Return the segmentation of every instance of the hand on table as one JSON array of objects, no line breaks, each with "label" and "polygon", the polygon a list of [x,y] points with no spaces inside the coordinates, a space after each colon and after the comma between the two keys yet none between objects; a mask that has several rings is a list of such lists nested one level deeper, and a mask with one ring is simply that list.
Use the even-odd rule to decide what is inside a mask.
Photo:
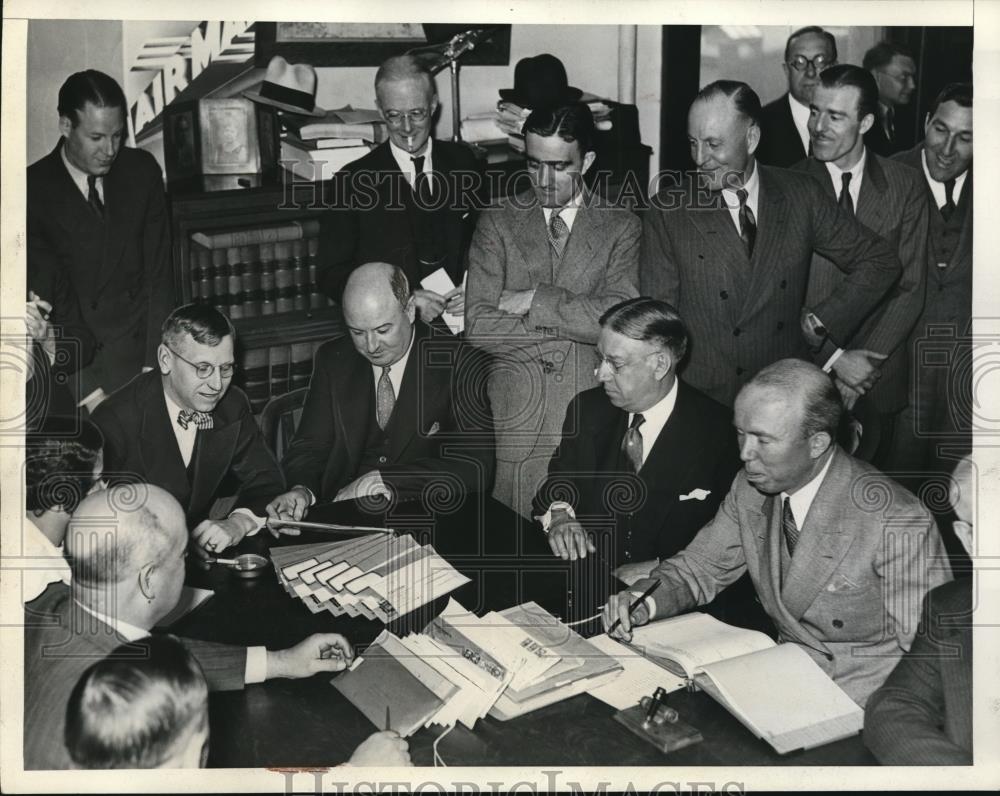
[{"label": "hand on table", "polygon": [[[265,508],[268,518],[275,521],[286,520],[300,521],[305,517],[312,502],[312,496],[309,490],[304,487],[296,486],[272,500]],[[282,534],[294,536],[300,535],[300,530],[294,527],[269,524],[267,526],[271,534],[276,538]]]},{"label": "hand on table", "polygon": [[586,558],[588,553],[594,553],[596,548],[579,522],[561,510],[554,513],[548,536],[548,542],[554,554],[565,560],[573,561]]},{"label": "hand on table", "polygon": [[444,311],[446,303],[446,297],[433,291],[428,290],[421,288],[413,290],[413,299],[422,319],[425,323],[429,323],[439,316]]},{"label": "hand on table", "polygon": [[287,678],[296,679],[308,677],[318,673],[341,671],[349,666],[354,658],[354,652],[350,644],[342,635],[334,633],[315,633],[294,646],[283,650],[267,652],[267,678]]},{"label": "hand on table", "polygon": [[[602,613],[602,622],[604,630],[613,638],[623,641],[631,641],[633,627],[644,625],[650,621],[650,614],[645,601],[635,608],[630,617],[629,608],[639,595],[634,592],[626,590],[610,595]],[[616,621],[620,621],[614,631],[609,631]]]},{"label": "hand on table", "polygon": [[408,743],[395,732],[390,730],[377,732],[371,735],[357,747],[348,762],[350,765],[391,767],[412,766],[408,749]]}]

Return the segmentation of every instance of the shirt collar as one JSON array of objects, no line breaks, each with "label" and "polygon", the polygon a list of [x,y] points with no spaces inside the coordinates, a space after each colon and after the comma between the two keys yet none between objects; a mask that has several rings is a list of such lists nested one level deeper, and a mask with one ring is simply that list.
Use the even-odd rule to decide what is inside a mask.
[{"label": "shirt collar", "polygon": [[[583,202],[583,191],[581,190],[577,195],[559,209],[559,216],[566,224],[568,229],[571,231],[577,213]],[[550,222],[552,215],[556,208],[543,207],[542,209],[546,224]]]},{"label": "shirt collar", "polygon": [[835,451],[831,448],[826,462],[818,474],[811,480],[791,495],[783,491],[780,496],[783,505],[785,497],[789,498],[791,508],[797,527],[801,531],[810,508],[830,467]]},{"label": "shirt collar", "polygon": [[[409,357],[412,349],[416,334],[416,323],[421,322],[415,319],[411,329],[411,338],[406,350],[401,358],[396,362],[388,366],[390,369],[390,379],[393,383],[397,397],[399,393],[399,385]],[[381,376],[384,366],[374,364],[370,363],[377,382]]]},{"label": "shirt collar", "polygon": [[[175,427],[180,428],[178,421],[179,414],[183,409],[173,401],[166,390],[164,388],[163,392],[167,409],[168,416],[171,422]],[[189,430],[191,427],[189,424]]]},{"label": "shirt collar", "polygon": [[412,158],[419,157],[425,157],[424,171],[429,171],[431,166],[433,143],[433,137],[428,137],[426,149],[421,155],[414,155],[399,147],[389,139],[389,145],[390,151],[401,171],[405,173],[410,173],[415,171],[415,165]]},{"label": "shirt collar", "polygon": [[112,618],[85,605],[77,600],[75,600],[76,604],[86,612],[117,632],[122,637],[127,641],[132,642],[137,641],[149,635],[149,630],[145,630],[118,619]]},{"label": "shirt collar", "polygon": [[[946,192],[944,183],[936,181],[930,174],[927,164],[926,150],[922,147],[921,150],[921,163],[928,185],[934,196],[938,207],[942,207],[946,202]],[[969,170],[968,168],[955,178],[955,186],[953,194],[953,200],[957,206],[960,199],[962,190]]]},{"label": "shirt collar", "polygon": [[[647,452],[650,447],[650,443],[656,439],[671,416],[676,404],[678,389],[678,380],[675,375],[674,381],[667,394],[651,407],[641,413],[645,421],[640,428]],[[628,421],[630,425],[635,413],[629,413]]]},{"label": "shirt collar", "polygon": [[848,173],[852,174],[851,183],[852,190],[861,182],[867,157],[867,147],[863,147],[861,156],[857,163],[851,168],[846,170],[841,169],[831,161],[823,163],[837,186],[838,190],[841,182],[841,174]]},{"label": "shirt collar", "polygon": [[[759,167],[755,160],[752,163],[753,167],[753,171],[743,186],[743,190],[747,191],[747,204],[756,216],[759,191]],[[737,194],[737,189],[732,189],[726,188],[721,191],[724,201],[729,209],[735,209],[739,207],[739,200]]]},{"label": "shirt collar", "polygon": [[[88,178],[89,175],[71,163],[66,154],[64,142],[60,149],[60,154],[63,162],[72,180],[86,199],[89,193]],[[103,186],[103,176],[98,176],[96,182],[96,186]]]},{"label": "shirt collar", "polygon": [[804,129],[808,121],[810,110],[809,106],[798,101],[789,91],[788,96],[789,104],[792,116],[797,125]]}]

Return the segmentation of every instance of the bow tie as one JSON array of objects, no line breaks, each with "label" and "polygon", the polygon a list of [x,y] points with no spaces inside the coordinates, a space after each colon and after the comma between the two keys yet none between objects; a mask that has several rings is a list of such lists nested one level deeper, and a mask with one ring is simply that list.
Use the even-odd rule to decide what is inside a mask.
[{"label": "bow tie", "polygon": [[196,428],[204,430],[213,428],[214,422],[211,414],[205,412],[184,410],[180,410],[177,420],[182,429],[187,430],[192,420],[195,424]]}]

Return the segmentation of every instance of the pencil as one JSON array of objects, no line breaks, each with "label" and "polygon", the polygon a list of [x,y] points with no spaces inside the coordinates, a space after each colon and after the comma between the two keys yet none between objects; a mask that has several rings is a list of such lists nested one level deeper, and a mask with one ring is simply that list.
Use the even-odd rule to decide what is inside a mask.
[{"label": "pencil", "polygon": [[385,725],[385,731],[391,731],[391,727],[390,706],[388,705],[386,706]]},{"label": "pencil", "polygon": [[[629,606],[629,615],[630,617],[635,610],[642,605],[646,598],[652,595],[660,585],[661,581],[658,580],[651,586]],[[620,624],[621,621],[618,617],[606,633],[611,634]]]}]

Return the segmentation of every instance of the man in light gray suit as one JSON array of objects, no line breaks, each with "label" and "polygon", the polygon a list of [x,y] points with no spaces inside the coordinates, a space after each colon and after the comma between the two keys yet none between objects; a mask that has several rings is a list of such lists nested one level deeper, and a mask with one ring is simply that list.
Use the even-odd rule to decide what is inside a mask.
[{"label": "man in light gray suit", "polygon": [[[671,303],[689,325],[692,344],[682,378],[720,403],[731,406],[738,390],[759,369],[783,357],[808,357],[810,346],[828,357],[851,336],[901,274],[899,262],[887,244],[838,207],[809,175],[756,164],[754,154],[760,139],[760,99],[744,82],[719,81],[703,88],[691,106],[688,119],[689,143],[698,174],[658,193],[645,217],[640,262],[640,293]],[[814,251],[833,261],[847,276],[826,299],[814,306],[804,305],[810,264]],[[810,335],[805,339],[800,325],[806,320]]]},{"label": "man in light gray suit", "polygon": [[[830,357],[816,363],[832,371],[849,410],[860,397],[868,406],[863,423],[865,435],[873,424],[878,427],[874,446],[862,445],[874,466],[885,468],[898,415],[908,405],[908,355],[906,341],[922,310],[928,262],[928,209],[918,171],[878,155],[864,144],[864,133],[876,122],[878,90],[870,71],[846,64],[829,67],[821,74],[811,102],[809,126],[814,157],[801,162],[797,168],[816,177],[826,194],[864,225],[888,242],[899,257],[903,270],[900,279],[854,335]],[[817,254],[812,260],[806,304],[815,307],[832,294],[846,277],[831,261]]]},{"label": "man in light gray suit", "polygon": [[[712,600],[718,593],[748,570],[762,605],[778,629],[779,641],[797,644],[860,706],[883,681],[915,637],[923,594],[952,577],[936,524],[920,502],[888,477],[838,448],[834,440],[842,409],[841,399],[829,376],[810,363],[787,358],[764,369],[740,391],[735,404],[735,423],[744,465],[716,515],[684,550],[660,563],[647,578],[610,597],[603,616],[605,630],[620,620],[612,635],[630,639],[632,626],[682,613]],[[629,614],[636,597],[658,582],[657,591]]]},{"label": "man in light gray suit", "polygon": [[594,163],[592,114],[584,103],[534,111],[525,122],[526,159],[533,190],[514,197],[481,215],[470,249],[466,303],[467,339],[494,355],[488,387],[494,414],[497,462],[494,496],[526,517],[531,512],[531,501],[545,477],[549,460],[561,438],[566,407],[577,393],[597,385],[594,348],[600,329],[598,319],[610,306],[636,295],[640,223],[629,211],[608,206],[584,188],[583,176]]}]

